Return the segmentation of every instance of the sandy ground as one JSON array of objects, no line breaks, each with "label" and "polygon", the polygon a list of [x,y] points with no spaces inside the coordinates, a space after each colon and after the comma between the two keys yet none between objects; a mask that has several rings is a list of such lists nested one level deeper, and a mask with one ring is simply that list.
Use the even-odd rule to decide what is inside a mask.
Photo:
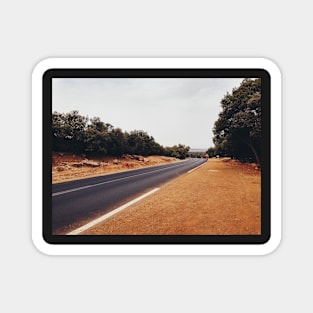
[{"label": "sandy ground", "polygon": [[134,169],[171,163],[181,161],[175,158],[160,156],[139,157],[140,161],[131,156],[126,156],[122,158],[105,157],[89,159],[82,155],[76,155],[61,153],[53,153],[52,158],[52,183],[59,183],[78,179],[99,176]]},{"label": "sandy ground", "polygon": [[105,221],[94,226],[81,234],[98,235],[111,235],[115,234],[122,235],[138,234],[153,235],[167,234],[204,235],[240,235],[261,234],[261,172],[252,165],[245,165],[229,159],[209,159],[209,161],[195,171],[186,174],[168,183],[155,193],[137,203],[114,215]]}]

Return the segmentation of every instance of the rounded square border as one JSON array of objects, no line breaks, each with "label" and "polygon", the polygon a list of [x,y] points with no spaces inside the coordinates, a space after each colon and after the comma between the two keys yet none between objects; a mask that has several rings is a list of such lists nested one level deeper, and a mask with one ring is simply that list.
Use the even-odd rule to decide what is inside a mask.
[{"label": "rounded square border", "polygon": [[[272,61],[262,58],[51,58],[44,60],[37,64],[33,72],[32,81],[32,202],[32,236],[34,244],[41,252],[51,255],[263,255],[272,252],[279,244],[281,236],[281,75],[279,69]],[[243,69],[258,68],[267,71],[271,77],[271,238],[264,244],[242,244],[229,245],[225,244],[205,245],[169,244],[165,245],[147,244],[135,245],[137,244],[125,245],[121,244],[97,245],[64,244],[60,245],[49,244],[43,239],[42,218],[42,114],[42,77],[47,70],[57,68],[75,69],[94,68],[149,68],[153,69],[162,68],[178,68]]]}]

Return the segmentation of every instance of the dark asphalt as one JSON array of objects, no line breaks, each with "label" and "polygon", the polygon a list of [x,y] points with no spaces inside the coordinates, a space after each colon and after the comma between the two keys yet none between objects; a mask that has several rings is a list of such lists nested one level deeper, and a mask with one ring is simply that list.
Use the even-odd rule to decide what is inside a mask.
[{"label": "dark asphalt", "polygon": [[203,159],[190,159],[182,162],[152,167],[91,178],[56,184],[52,185],[52,228],[53,234],[57,234],[66,233],[112,210],[138,196],[200,165],[206,161]]}]

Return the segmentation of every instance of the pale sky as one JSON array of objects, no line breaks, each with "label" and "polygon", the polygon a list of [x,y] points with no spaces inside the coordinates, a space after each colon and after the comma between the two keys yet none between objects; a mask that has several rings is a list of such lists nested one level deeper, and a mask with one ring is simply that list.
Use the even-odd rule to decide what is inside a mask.
[{"label": "pale sky", "polygon": [[108,78],[53,78],[52,93],[52,110],[61,113],[78,110],[80,115],[91,117],[98,117],[104,122],[120,128],[124,131],[139,130],[146,131],[149,135],[154,137],[155,141],[164,146],[172,146],[180,143],[190,147],[206,149],[213,146],[213,134],[212,130],[221,110],[220,102],[227,92],[231,93],[233,88],[239,86],[243,79],[226,78]]}]

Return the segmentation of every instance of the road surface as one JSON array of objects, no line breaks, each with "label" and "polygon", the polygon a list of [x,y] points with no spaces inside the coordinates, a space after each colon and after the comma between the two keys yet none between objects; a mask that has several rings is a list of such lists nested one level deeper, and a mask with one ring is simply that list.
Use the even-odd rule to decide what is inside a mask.
[{"label": "road surface", "polygon": [[205,159],[188,159],[188,160],[176,163],[134,170],[91,178],[56,184],[52,184],[52,230],[53,234],[64,234],[91,221],[99,216],[111,211],[119,206],[148,191],[200,165],[206,161]]}]

